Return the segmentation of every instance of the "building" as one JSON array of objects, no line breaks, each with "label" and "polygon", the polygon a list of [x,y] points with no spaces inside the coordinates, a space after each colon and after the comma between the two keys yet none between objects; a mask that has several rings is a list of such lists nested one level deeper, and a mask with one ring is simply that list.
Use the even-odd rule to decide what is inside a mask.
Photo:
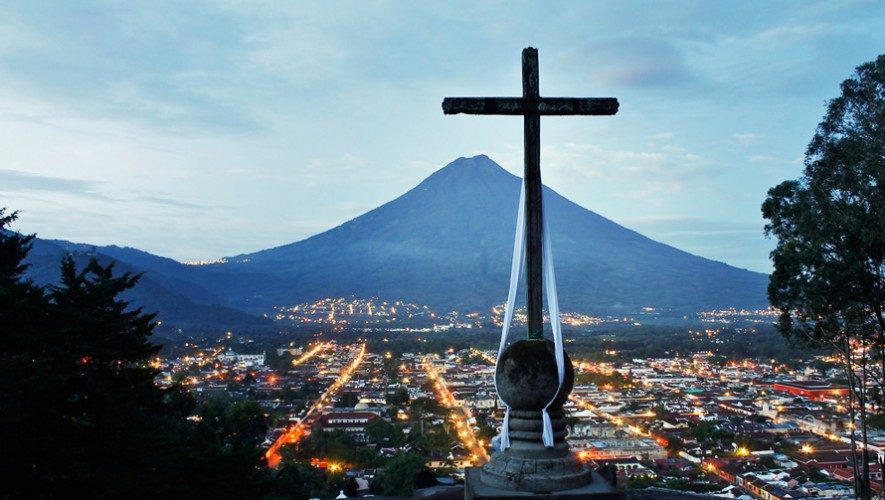
[{"label": "building", "polygon": [[265,362],[265,353],[257,354],[237,354],[231,348],[228,351],[218,356],[217,357],[218,361],[225,365],[231,365],[235,364],[245,367],[263,366]]},{"label": "building", "polygon": [[316,425],[320,427],[325,432],[332,432],[338,430],[342,431],[350,435],[359,442],[363,442],[367,441],[366,430],[367,424],[380,417],[374,413],[366,412],[340,412],[338,413],[330,413],[322,415],[317,421]]},{"label": "building", "polygon": [[843,386],[836,386],[827,382],[819,381],[783,381],[772,384],[772,389],[776,391],[783,391],[798,396],[806,397],[813,400],[829,399],[838,396],[848,396],[848,388]]},{"label": "building", "polygon": [[625,439],[617,439],[595,440],[589,442],[589,446],[578,455],[585,458],[600,461],[604,461],[608,459],[613,459],[636,458],[646,460],[654,460],[666,458],[667,454],[666,450],[653,439],[649,438],[627,438]]}]

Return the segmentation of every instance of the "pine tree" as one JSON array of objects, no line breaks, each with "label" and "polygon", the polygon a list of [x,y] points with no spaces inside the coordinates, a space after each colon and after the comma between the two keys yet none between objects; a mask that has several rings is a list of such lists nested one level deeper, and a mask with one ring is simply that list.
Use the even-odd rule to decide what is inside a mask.
[{"label": "pine tree", "polygon": [[125,491],[142,491],[150,484],[145,484],[161,467],[151,461],[162,457],[164,450],[157,448],[157,434],[165,416],[162,390],[153,383],[157,372],[149,366],[149,360],[160,348],[147,341],[153,330],[153,314],[145,314],[117,297],[136,284],[138,276],[125,273],[115,278],[112,265],[103,266],[92,258],[82,271],[78,271],[73,257],[67,255],[61,263],[61,284],[48,293],[54,336],[52,358],[54,368],[66,376],[64,411],[62,417],[71,421],[70,437],[63,441],[78,473],[71,478],[76,485],[93,494],[106,494],[121,488]]},{"label": "pine tree", "polygon": [[0,472],[7,480],[0,480],[0,497],[9,492],[17,492],[26,496],[37,495],[42,478],[54,474],[55,465],[46,459],[46,451],[51,450],[55,437],[64,431],[65,424],[59,417],[58,395],[61,391],[62,381],[53,371],[51,361],[46,354],[48,343],[48,316],[49,304],[43,289],[23,277],[28,267],[24,261],[31,247],[33,236],[23,236],[6,228],[17,219],[16,211],[8,214],[0,207],[0,452]]}]

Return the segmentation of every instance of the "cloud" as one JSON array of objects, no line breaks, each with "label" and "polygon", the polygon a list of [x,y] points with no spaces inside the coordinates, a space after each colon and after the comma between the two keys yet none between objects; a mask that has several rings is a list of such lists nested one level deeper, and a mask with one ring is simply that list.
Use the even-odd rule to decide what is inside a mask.
[{"label": "cloud", "polygon": [[761,44],[768,45],[800,42],[810,38],[818,38],[824,35],[830,34],[838,30],[838,27],[830,23],[815,23],[806,25],[798,24],[790,24],[777,26],[755,33],[752,37],[753,40]]},{"label": "cloud", "polygon": [[173,199],[167,196],[157,195],[140,195],[136,197],[138,200],[157,205],[176,208],[201,210],[211,208],[209,206],[187,201]]},{"label": "cloud", "polygon": [[[261,127],[244,102],[231,98],[232,88],[243,71],[232,71],[231,61],[243,48],[239,35],[243,21],[219,8],[196,8],[183,4],[174,5],[130,4],[125,7],[88,5],[84,2],[48,9],[31,3],[19,3],[6,10],[0,24],[0,33],[6,38],[0,45],[0,75],[6,88],[29,93],[38,98],[60,103],[85,116],[148,124],[169,130],[206,129],[236,131],[250,131]],[[194,75],[214,75],[200,79]]]},{"label": "cloud", "polygon": [[699,155],[685,150],[679,146],[667,145],[638,151],[630,150],[608,149],[592,144],[567,143],[560,146],[543,147],[543,156],[547,165],[568,169],[576,174],[592,177],[621,177],[627,175],[643,179],[652,179],[660,181],[678,181],[715,174],[719,171],[712,163]]},{"label": "cloud", "polygon": [[40,175],[14,170],[0,169],[0,191],[7,192],[27,192],[44,191],[86,196],[97,198],[107,198],[103,195],[96,191],[99,184],[93,181]]},{"label": "cloud", "polygon": [[304,167],[297,172],[299,181],[308,186],[314,187],[331,178],[336,178],[346,182],[350,182],[360,180],[367,181],[379,178],[377,168],[372,168],[366,160],[351,153],[344,153],[336,157],[317,157],[309,159]]},{"label": "cloud", "polygon": [[738,142],[743,145],[746,145],[754,143],[761,139],[765,135],[758,133],[736,133],[731,136]]},{"label": "cloud", "polygon": [[663,141],[668,141],[674,138],[674,134],[669,132],[660,132],[662,133],[651,134],[647,136],[648,140],[656,142]]},{"label": "cloud", "polygon": [[684,55],[678,48],[662,38],[621,37],[592,42],[579,49],[572,58],[587,69],[592,68],[593,75],[612,87],[656,88],[661,87],[674,87],[698,79],[687,66]]},{"label": "cloud", "polygon": [[102,202],[121,203],[129,204],[141,202],[161,206],[180,209],[199,210],[211,208],[207,206],[189,201],[179,200],[163,194],[135,194],[121,199],[109,196],[99,191],[102,183],[89,180],[40,175],[14,170],[0,169],[0,192],[15,193],[53,193],[83,197]]},{"label": "cloud", "polygon": [[611,149],[592,144],[567,143],[554,146],[542,146],[542,156],[545,166],[550,174],[547,178],[554,184],[573,186],[586,180],[590,180],[597,184],[602,182],[621,186],[621,196],[658,207],[683,191],[687,183],[717,175],[721,170],[714,162],[680,147],[671,145],[655,146],[640,150]]}]

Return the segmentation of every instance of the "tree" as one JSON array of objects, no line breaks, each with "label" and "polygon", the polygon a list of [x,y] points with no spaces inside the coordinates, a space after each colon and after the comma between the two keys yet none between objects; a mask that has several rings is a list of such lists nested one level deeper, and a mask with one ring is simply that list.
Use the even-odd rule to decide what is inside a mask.
[{"label": "tree", "polygon": [[666,448],[669,453],[674,456],[684,449],[684,444],[682,440],[677,437],[673,436],[668,436],[666,442]]},{"label": "tree", "polygon": [[[866,443],[866,409],[869,395],[867,389],[872,384],[879,386],[885,381],[885,226],[885,55],[880,55],[876,60],[859,66],[852,77],[841,83],[841,95],[828,103],[827,111],[806,151],[804,175],[798,180],[786,181],[771,189],[762,207],[766,235],[777,237],[777,245],[771,256],[774,266],[768,289],[770,303],[780,311],[779,330],[785,335],[830,348],[841,357],[850,388],[850,413],[852,420],[858,411],[862,425],[862,440]],[[870,498],[868,460],[863,458],[863,470],[855,487],[858,497]]]},{"label": "tree", "polygon": [[408,403],[410,399],[408,391],[404,388],[398,388],[392,393],[387,393],[385,396],[386,403],[389,405],[399,406],[404,405]]},{"label": "tree", "polygon": [[420,397],[410,401],[410,414],[412,419],[417,419],[419,422],[419,428],[421,436],[424,436],[425,430],[425,420],[431,416],[444,416],[446,412],[445,408],[436,400],[425,397]]},{"label": "tree", "polygon": [[44,477],[55,475],[55,466],[42,458],[41,454],[52,447],[54,435],[64,427],[59,415],[58,399],[50,396],[59,392],[64,381],[59,377],[52,375],[52,364],[46,353],[49,304],[43,289],[23,277],[28,267],[24,260],[31,248],[33,236],[24,236],[10,231],[6,228],[17,219],[17,213],[6,214],[5,210],[0,207],[0,376],[0,441],[3,451],[0,455],[0,465],[6,477],[15,479],[0,483],[0,497],[16,492],[21,496],[38,496],[38,485]]},{"label": "tree", "polygon": [[403,445],[405,442],[405,436],[400,426],[389,422],[382,418],[377,418],[366,425],[366,435],[370,443],[376,444],[379,447],[394,447]]},{"label": "tree", "polygon": [[130,484],[122,488],[138,487],[142,481],[138,469],[152,465],[148,460],[156,459],[163,450],[156,450],[155,437],[145,436],[145,429],[156,429],[163,412],[163,392],[153,382],[157,372],[148,365],[149,359],[157,354],[159,347],[147,341],[152,332],[154,315],[130,308],[128,303],[118,299],[118,295],[135,285],[138,277],[127,273],[114,277],[112,265],[103,266],[92,258],[82,271],[78,270],[73,257],[69,255],[63,259],[61,267],[61,285],[50,288],[51,318],[54,336],[50,355],[55,371],[65,378],[61,418],[70,419],[68,439],[62,439],[62,452],[70,454],[70,459],[81,468],[77,479],[86,489],[104,493],[110,488],[120,488],[120,484]]},{"label": "tree", "polygon": [[164,390],[153,383],[157,373],[149,364],[160,348],[148,340],[154,329],[153,314],[145,314],[119,297],[137,282],[138,276],[126,273],[115,275],[112,265],[103,265],[92,257],[83,265],[71,254],[62,260],[60,285],[44,289],[25,278],[26,258],[34,238],[5,230],[17,216],[0,209],[0,442],[3,450],[0,459],[5,481],[0,482],[0,497],[22,498],[37,497],[246,497],[261,489],[258,444],[264,433],[253,407],[230,413],[238,441],[232,446],[206,446],[200,430],[187,418],[195,408],[195,401],[180,385]]},{"label": "tree", "polygon": [[323,473],[317,468],[305,463],[286,462],[273,480],[273,491],[281,498],[294,498],[300,500],[305,500],[329,493]]},{"label": "tree", "polygon": [[347,407],[352,408],[356,406],[359,402],[359,397],[357,393],[353,392],[343,392],[333,406],[338,407]]},{"label": "tree", "polygon": [[397,455],[390,459],[380,471],[373,483],[373,491],[376,489],[385,495],[396,496],[394,495],[407,496],[411,496],[413,489],[413,477],[415,473],[425,468],[426,461],[425,457],[419,455],[407,453]]}]

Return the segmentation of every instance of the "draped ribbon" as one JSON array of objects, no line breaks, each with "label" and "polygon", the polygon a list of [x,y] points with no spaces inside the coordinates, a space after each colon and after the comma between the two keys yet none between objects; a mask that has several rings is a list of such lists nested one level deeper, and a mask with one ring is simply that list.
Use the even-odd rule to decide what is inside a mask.
[{"label": "draped ribbon", "polygon": [[554,443],[552,424],[548,409],[556,399],[562,387],[565,373],[564,362],[564,352],[557,292],[556,288],[549,225],[546,214],[546,209],[543,213],[543,226],[542,235],[544,266],[544,278],[547,303],[550,316],[551,329],[553,333],[555,359],[557,368],[558,382],[557,390],[542,411],[543,427],[542,441],[546,447],[553,447]]},{"label": "draped ribbon", "polygon": [[[525,181],[521,185],[511,270],[510,283],[507,302],[503,321],[501,338],[496,360],[496,368],[499,363],[507,343],[510,331],[510,327],[514,313],[519,279],[525,263],[525,252],[526,230],[525,212],[523,208],[525,204]],[[504,450],[510,447],[509,430],[510,405],[499,396],[505,407],[505,414],[500,433],[500,449]],[[501,394],[498,390],[496,375],[495,380],[496,394]]]},{"label": "draped ribbon", "polygon": [[[554,348],[558,379],[558,387],[552,398],[541,411],[543,424],[542,439],[544,445],[551,448],[554,444],[552,423],[548,410],[555,400],[561,389],[565,373],[563,343],[551,245],[545,209],[542,236],[543,253],[545,264],[543,272],[547,301],[554,341]],[[526,223],[525,216],[525,181],[521,187],[512,261],[509,292],[503,321],[501,338],[496,360],[496,367],[500,362],[509,337],[511,324],[515,309],[515,303],[519,280],[525,264]],[[510,405],[499,396],[505,407],[504,420],[498,437],[500,450],[504,450],[510,447],[509,431]],[[500,394],[497,387],[497,377],[495,377],[496,393]]]}]

